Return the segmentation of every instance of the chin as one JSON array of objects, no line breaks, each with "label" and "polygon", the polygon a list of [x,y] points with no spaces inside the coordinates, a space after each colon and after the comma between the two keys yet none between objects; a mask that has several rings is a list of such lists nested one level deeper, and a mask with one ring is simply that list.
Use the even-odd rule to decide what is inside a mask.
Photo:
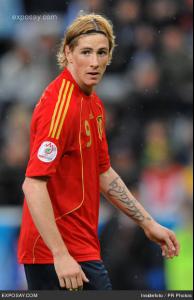
[{"label": "chin", "polygon": [[96,85],[100,83],[101,79],[95,79],[88,81],[88,85]]},{"label": "chin", "polygon": [[91,80],[93,81],[85,82],[85,85],[91,88],[94,86],[98,85],[99,81],[95,80]]}]

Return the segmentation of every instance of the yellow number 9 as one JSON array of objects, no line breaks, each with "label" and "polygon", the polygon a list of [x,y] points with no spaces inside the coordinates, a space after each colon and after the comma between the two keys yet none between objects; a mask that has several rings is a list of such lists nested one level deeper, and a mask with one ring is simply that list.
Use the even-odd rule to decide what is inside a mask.
[{"label": "yellow number 9", "polygon": [[85,128],[86,134],[89,138],[89,142],[88,140],[87,145],[88,148],[91,147],[92,143],[92,137],[91,132],[90,125],[88,121],[89,120],[85,120]]}]

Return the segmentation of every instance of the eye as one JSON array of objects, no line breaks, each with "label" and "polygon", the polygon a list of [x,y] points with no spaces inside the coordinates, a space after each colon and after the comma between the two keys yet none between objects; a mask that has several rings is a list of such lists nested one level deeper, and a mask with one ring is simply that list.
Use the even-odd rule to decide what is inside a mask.
[{"label": "eye", "polygon": [[85,50],[81,52],[83,53],[82,54],[87,56],[90,55],[91,51],[89,50]]},{"label": "eye", "polygon": [[108,54],[108,52],[104,50],[101,50],[97,53],[101,56],[107,56]]}]

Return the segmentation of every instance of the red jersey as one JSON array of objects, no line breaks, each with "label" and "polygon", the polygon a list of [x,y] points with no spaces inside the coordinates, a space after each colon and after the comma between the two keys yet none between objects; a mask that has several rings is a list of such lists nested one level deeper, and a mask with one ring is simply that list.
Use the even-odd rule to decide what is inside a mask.
[{"label": "red jersey", "polygon": [[[53,208],[56,222],[62,237],[71,255],[79,262],[101,259],[100,252],[100,247],[98,237],[98,224],[100,196],[99,175],[107,171],[110,167],[110,161],[104,127],[105,123],[104,109],[101,102],[95,93],[89,96],[86,96],[75,81],[68,70],[66,68],[59,77],[48,86],[36,107],[33,115],[31,127],[30,158],[27,168],[26,177],[34,177],[45,176],[49,177],[47,185]],[[53,259],[51,251],[47,247],[35,226],[25,199],[19,243],[18,254],[19,262],[25,264],[44,264],[53,263]]]}]

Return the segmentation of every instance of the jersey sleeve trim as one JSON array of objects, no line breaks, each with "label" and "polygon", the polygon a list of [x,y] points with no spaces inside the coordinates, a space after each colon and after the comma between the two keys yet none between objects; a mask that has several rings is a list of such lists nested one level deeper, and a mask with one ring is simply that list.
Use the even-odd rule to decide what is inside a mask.
[{"label": "jersey sleeve trim", "polygon": [[61,99],[63,91],[66,81],[65,78],[62,82],[62,83],[59,93],[58,100],[56,104],[52,118],[50,129],[49,136],[51,136],[54,126],[56,116],[58,109]]},{"label": "jersey sleeve trim", "polygon": [[68,110],[72,96],[74,88],[74,83],[73,85],[70,81],[66,81],[65,78],[62,82],[61,88],[60,89],[57,103],[56,103],[50,126],[49,137],[58,140],[60,136],[62,129]]}]

